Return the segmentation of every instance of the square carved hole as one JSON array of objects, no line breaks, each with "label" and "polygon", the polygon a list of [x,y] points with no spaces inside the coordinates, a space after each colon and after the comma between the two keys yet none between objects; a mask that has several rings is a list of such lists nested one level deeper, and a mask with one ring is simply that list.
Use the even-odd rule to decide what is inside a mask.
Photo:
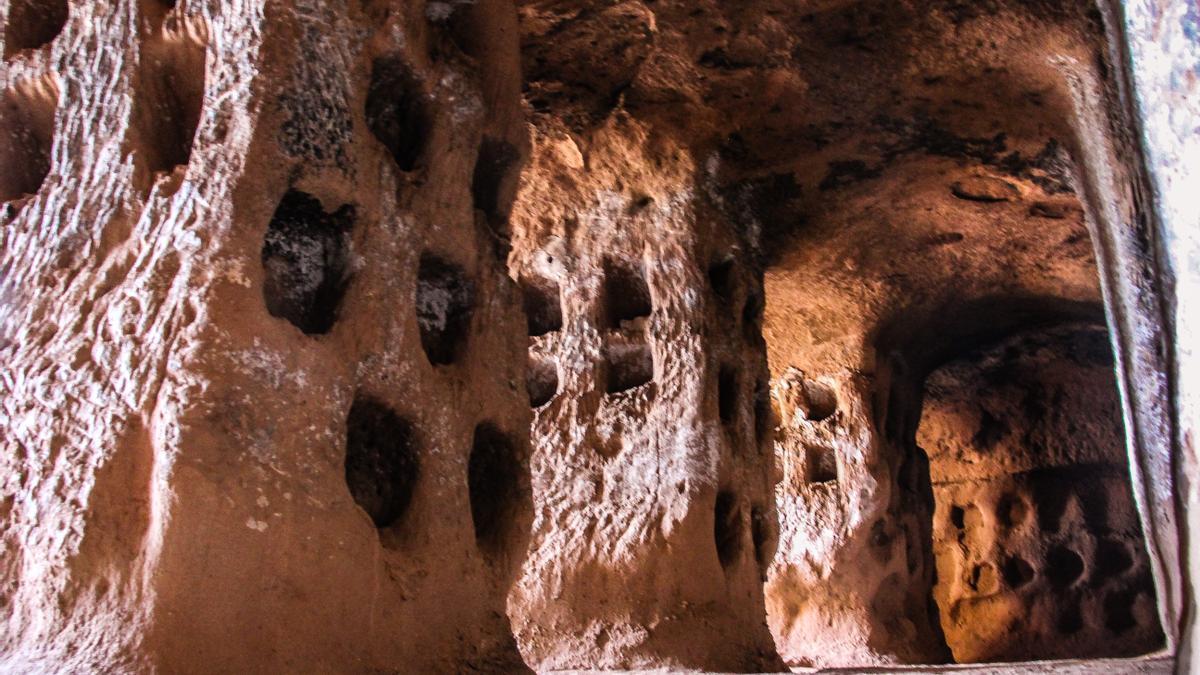
[{"label": "square carved hole", "polygon": [[839,477],[836,452],[833,448],[815,445],[806,447],[806,475],[808,483],[830,483],[837,482]]},{"label": "square carved hole", "polygon": [[620,343],[607,345],[604,351],[606,391],[611,394],[627,391],[651,383],[654,376],[654,363],[653,352],[649,345],[643,342],[631,344]]},{"label": "square carved hole", "polygon": [[606,327],[613,329],[621,329],[623,323],[649,317],[652,312],[652,301],[643,266],[639,263],[632,264],[610,260],[604,264],[603,297],[604,319]]},{"label": "square carved hole", "polygon": [[522,285],[524,310],[527,318],[528,332],[529,336],[539,336],[561,330],[563,323],[559,284],[552,281],[542,279],[526,280]]},{"label": "square carved hole", "polygon": [[326,334],[335,323],[348,278],[348,235],[355,221],[355,208],[344,204],[332,212],[326,212],[316,197],[295,189],[289,189],[280,202],[270,222],[261,253],[264,276],[263,293],[268,312],[273,316],[286,319],[306,334]]}]

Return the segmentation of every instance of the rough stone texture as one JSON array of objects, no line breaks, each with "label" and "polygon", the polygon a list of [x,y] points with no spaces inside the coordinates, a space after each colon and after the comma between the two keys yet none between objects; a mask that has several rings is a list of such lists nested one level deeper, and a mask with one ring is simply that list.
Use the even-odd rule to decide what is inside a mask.
[{"label": "rough stone texture", "polygon": [[1162,644],[1152,579],[1130,483],[1120,424],[1119,403],[1106,331],[1102,326],[1069,326],[1023,333],[942,366],[927,378],[917,443],[928,452],[935,504],[933,537],[938,579],[934,592],[948,644],[958,662],[1129,655],[1151,652]]},{"label": "rough stone texture", "polygon": [[[1169,312],[1187,304],[1189,174],[1194,81],[1194,2],[1090,2],[549,0],[133,1],[0,0],[4,65],[0,81],[0,542],[0,668],[18,671],[415,671],[673,668],[744,670],[1150,652],[1159,642],[1147,580],[1155,580],[1163,638],[1171,649],[1192,594],[1181,571],[1174,480],[1196,465],[1191,449],[1189,324]],[[921,449],[978,443],[949,420],[967,396],[1026,415],[1010,395],[974,384],[994,344],[1108,320],[1120,405],[1097,365],[1074,371],[1054,352],[1055,376],[1088,380],[1070,392],[1106,412],[1050,458],[1011,442],[1001,460],[973,464],[972,486],[944,483],[948,470]],[[956,565],[957,501],[981,503],[978,556],[1024,552],[1031,579],[974,621],[951,583],[988,584],[986,573],[944,574]],[[1075,496],[1058,527],[1005,531],[995,513],[1016,522],[1011,494],[1036,495],[1045,482]],[[1049,644],[1048,616],[1060,632],[1076,598],[1088,609],[1076,637]],[[1092,577],[1110,543],[1129,553],[1128,569]],[[1122,28],[1131,36],[1143,114],[1135,115]],[[1068,430],[1075,398],[1063,398],[1052,421],[1021,428]],[[1038,621],[1016,631],[994,620],[1019,603]],[[1155,659],[1097,664],[1113,670],[1160,672],[1169,662]],[[1084,559],[1080,582],[1052,570],[1074,568],[1064,545]],[[1097,627],[1127,609],[1137,628]]]},{"label": "rough stone texture", "polygon": [[[74,2],[60,33],[36,15],[47,3],[5,2],[4,132],[3,198],[10,200],[0,239],[3,438],[3,615],[0,643],[4,669],[22,671],[332,671],[502,669],[521,664],[505,615],[505,597],[524,552],[531,511],[527,473],[529,417],[523,386],[524,345],[519,293],[504,271],[502,223],[524,149],[514,11],[502,3],[482,2],[466,8],[419,3]],[[426,258],[439,259],[456,287],[423,279]],[[34,45],[22,23],[32,21],[50,37]]]}]

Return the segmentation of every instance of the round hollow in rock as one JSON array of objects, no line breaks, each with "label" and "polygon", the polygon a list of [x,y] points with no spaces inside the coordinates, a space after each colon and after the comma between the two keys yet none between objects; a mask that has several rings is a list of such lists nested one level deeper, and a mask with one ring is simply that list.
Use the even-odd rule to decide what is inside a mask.
[{"label": "round hollow in rock", "polygon": [[416,443],[411,425],[382,403],[371,398],[359,397],[352,404],[346,423],[345,477],[351,495],[356,503],[364,509],[378,528],[385,528],[397,522],[409,507],[418,478],[419,464]]},{"label": "round hollow in rock", "polygon": [[39,48],[49,43],[60,34],[69,16],[69,0],[10,0],[5,35],[5,58],[10,58],[20,51]]}]

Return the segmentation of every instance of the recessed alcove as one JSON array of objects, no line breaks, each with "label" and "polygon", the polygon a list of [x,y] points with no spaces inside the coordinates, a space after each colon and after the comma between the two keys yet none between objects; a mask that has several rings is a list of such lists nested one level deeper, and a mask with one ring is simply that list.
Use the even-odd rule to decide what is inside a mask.
[{"label": "recessed alcove", "polygon": [[411,503],[419,475],[419,456],[416,438],[412,425],[379,400],[366,396],[358,396],[350,409],[346,423],[345,479],[352,499],[367,513],[377,528],[389,528],[403,517]]},{"label": "recessed alcove", "polygon": [[350,275],[348,235],[354,225],[356,214],[354,206],[345,204],[328,213],[319,199],[298,189],[290,188],[280,201],[269,224],[261,251],[261,258],[264,274],[262,291],[267,310],[273,316],[285,319],[308,335],[316,335],[329,332],[337,320],[338,312]]},{"label": "recessed alcove", "polygon": [[5,34],[5,59],[10,58],[22,51],[37,49],[53,41],[61,32],[69,16],[69,0],[11,0],[8,5]]},{"label": "recessed alcove", "polygon": [[514,530],[520,525],[521,502],[523,493],[521,474],[523,470],[514,442],[508,435],[491,423],[482,423],[475,428],[471,452],[469,457],[467,478],[472,522],[477,546],[485,555],[496,556],[510,544],[520,541]]},{"label": "recessed alcove", "polygon": [[54,139],[55,117],[59,93],[56,77],[49,77],[23,81],[12,85],[0,95],[0,137],[5,140],[0,145],[0,201],[6,202],[16,200],[39,191],[49,172]]},{"label": "recessed alcove", "polygon": [[461,266],[430,253],[425,253],[420,259],[415,292],[415,308],[422,346],[430,363],[436,366],[448,365],[457,361],[464,351],[470,330],[475,300],[474,286]]},{"label": "recessed alcove", "polygon": [[399,54],[377,58],[372,62],[370,80],[367,90],[365,114],[368,127],[377,140],[386,148],[398,168],[407,172],[414,171],[422,159],[433,125],[433,117],[421,83],[404,57]]}]

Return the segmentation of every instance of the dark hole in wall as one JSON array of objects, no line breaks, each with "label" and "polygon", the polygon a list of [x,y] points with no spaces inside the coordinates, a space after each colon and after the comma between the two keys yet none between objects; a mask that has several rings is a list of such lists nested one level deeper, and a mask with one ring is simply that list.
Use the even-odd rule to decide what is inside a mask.
[{"label": "dark hole in wall", "polygon": [[494,554],[503,551],[510,538],[511,528],[519,519],[523,491],[522,484],[523,467],[511,439],[491,423],[483,423],[476,427],[468,467],[468,483],[471,513],[476,541],[479,549],[487,554]]},{"label": "dark hole in wall", "polygon": [[738,372],[732,365],[722,365],[719,371],[718,384],[718,410],[720,419],[726,423],[732,422],[736,416],[739,400],[740,380]]},{"label": "dark hole in wall", "polygon": [[722,566],[727,568],[736,562],[741,552],[743,532],[743,521],[740,503],[736,495],[730,492],[722,491],[717,496],[715,506],[715,529],[714,536],[718,557]]},{"label": "dark hole in wall", "polygon": [[644,341],[631,344],[608,344],[605,349],[606,391],[611,395],[636,388],[651,383],[654,376],[654,364],[653,351]]},{"label": "dark hole in wall", "polygon": [[1081,577],[1084,571],[1084,562],[1077,552],[1063,546],[1054,546],[1048,551],[1045,566],[1045,575],[1052,585],[1058,588],[1065,588],[1071,585]]},{"label": "dark hole in wall", "polygon": [[510,179],[512,170],[516,165],[521,156],[516,147],[504,140],[485,137],[482,141],[478,151],[472,178],[472,195],[475,208],[483,211],[489,222],[494,224],[506,221],[511,203],[504,196],[506,192],[511,192]]},{"label": "dark hole in wall", "polygon": [[39,48],[49,43],[60,34],[69,16],[69,4],[67,0],[10,0],[5,35],[5,58],[10,58],[22,50]]},{"label": "dark hole in wall", "polygon": [[528,324],[528,335],[533,336],[541,336],[561,329],[563,320],[559,286],[551,280],[531,280],[523,284],[523,302]]},{"label": "dark hole in wall", "polygon": [[771,396],[768,381],[760,378],[755,384],[754,397],[755,431],[757,442],[761,445],[774,439],[775,415],[771,402]]},{"label": "dark hole in wall", "polygon": [[1103,599],[1104,624],[1113,634],[1120,635],[1137,626],[1137,622],[1133,609],[1137,593],[1132,590],[1122,590],[1111,593]]},{"label": "dark hole in wall", "polygon": [[807,421],[814,422],[822,421],[832,416],[837,411],[837,397],[832,388],[814,380],[804,379],[801,384],[801,392],[795,398],[797,410],[802,413]]},{"label": "dark hole in wall", "polygon": [[645,278],[645,274],[640,264],[632,266],[609,261],[605,263],[603,288],[605,323],[609,328],[620,329],[623,322],[651,316],[652,302],[649,288]]},{"label": "dark hole in wall", "polygon": [[462,268],[431,254],[425,254],[420,258],[416,291],[416,311],[422,346],[430,362],[434,365],[446,365],[456,361],[463,350],[470,328],[474,299],[474,288]]},{"label": "dark hole in wall", "polygon": [[757,293],[751,293],[746,299],[743,306],[741,319],[743,336],[748,344],[757,344],[763,340],[761,332],[761,324],[763,316],[764,306],[762,299]]},{"label": "dark hole in wall", "polygon": [[348,416],[345,467],[346,481],[354,501],[365,510],[378,528],[389,527],[400,519],[410,504],[418,477],[419,465],[416,443],[411,425],[385,405],[371,398],[359,397],[354,401]]},{"label": "dark hole in wall", "polygon": [[733,303],[734,283],[735,260],[731,257],[713,263],[708,270],[709,283],[717,297],[724,304]]},{"label": "dark hole in wall", "polygon": [[549,359],[533,358],[528,365],[527,376],[527,386],[531,407],[538,408],[549,402],[557,394],[559,383],[557,369],[555,363]]},{"label": "dark hole in wall", "polygon": [[1095,554],[1095,566],[1096,574],[1105,578],[1115,577],[1129,570],[1133,565],[1133,559],[1127,546],[1121,542],[1107,539],[1102,539],[1097,542]]},{"label": "dark hole in wall", "polygon": [[[134,121],[136,133],[127,141],[134,147],[148,174],[173,171],[176,166],[186,166],[189,162],[203,107],[206,71],[206,46],[201,42],[183,34],[165,33],[147,39],[142,47],[135,87]],[[146,177],[147,187],[152,178]]]},{"label": "dark hole in wall", "polygon": [[997,521],[1002,527],[1013,528],[1022,525],[1028,517],[1029,509],[1023,498],[1013,494],[1006,494],[997,502],[996,511]]},{"label": "dark hole in wall", "polygon": [[268,312],[273,316],[286,319],[306,334],[326,334],[335,323],[348,278],[348,249],[347,236],[355,221],[355,208],[344,204],[332,212],[326,212],[317,198],[299,190],[289,189],[280,202],[268,227],[261,255],[264,272],[263,294]]},{"label": "dark hole in wall", "polygon": [[4,92],[0,100],[0,201],[9,201],[37,193],[49,172],[54,133],[54,118],[58,100],[58,88],[52,76],[14,86]]},{"label": "dark hole in wall", "polygon": [[367,94],[365,114],[369,129],[389,151],[399,168],[405,171],[414,171],[423,154],[427,139],[433,127],[433,121],[419,81],[403,58],[397,55],[375,59],[372,65],[372,72]]},{"label": "dark hole in wall", "polygon": [[1035,575],[1034,569],[1028,562],[1018,555],[1012,555],[1005,560],[1001,568],[1002,575],[1007,585],[1014,590],[1022,587],[1032,581]]},{"label": "dark hole in wall", "polygon": [[837,455],[833,448],[821,446],[807,446],[806,451],[807,456],[806,461],[808,480],[811,483],[837,482],[838,476]]},{"label": "dark hole in wall", "polygon": [[1062,634],[1071,635],[1077,633],[1084,627],[1084,621],[1081,608],[1075,603],[1063,607],[1059,615],[1057,623],[1057,628]]}]

